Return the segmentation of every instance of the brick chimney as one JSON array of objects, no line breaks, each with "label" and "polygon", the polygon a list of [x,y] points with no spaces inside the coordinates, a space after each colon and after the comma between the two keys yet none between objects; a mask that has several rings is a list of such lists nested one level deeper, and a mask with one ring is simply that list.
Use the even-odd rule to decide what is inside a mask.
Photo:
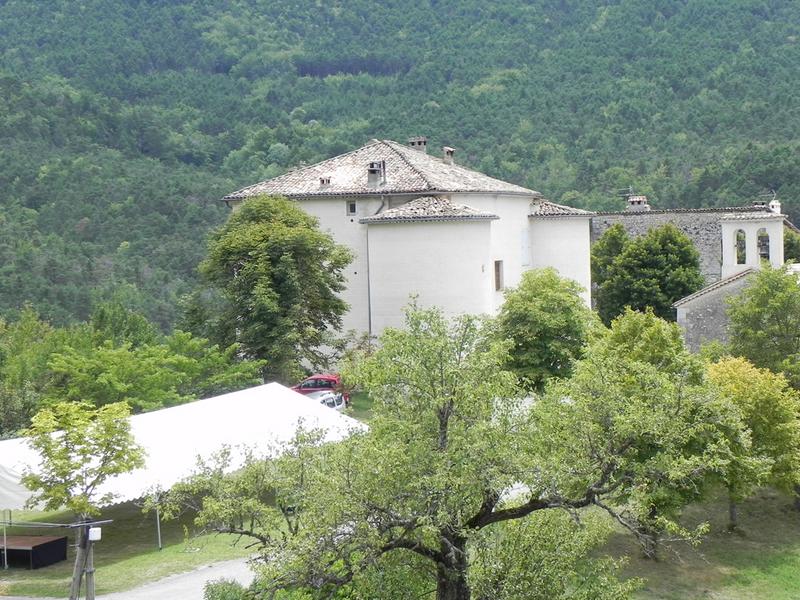
[{"label": "brick chimney", "polygon": [[427,136],[415,136],[408,139],[408,144],[410,147],[420,151],[427,154]]}]

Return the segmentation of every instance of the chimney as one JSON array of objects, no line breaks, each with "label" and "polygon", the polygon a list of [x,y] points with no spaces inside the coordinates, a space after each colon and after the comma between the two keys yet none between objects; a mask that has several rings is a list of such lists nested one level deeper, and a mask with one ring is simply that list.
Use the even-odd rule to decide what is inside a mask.
[{"label": "chimney", "polygon": [[781,203],[775,199],[773,199],[773,200],[769,202],[768,207],[772,212],[777,214],[781,214]]},{"label": "chimney", "polygon": [[369,186],[376,186],[385,183],[386,179],[385,166],[385,161],[374,161],[369,163],[368,168],[368,180],[367,182]]},{"label": "chimney", "polygon": [[442,147],[443,155],[443,159],[446,164],[453,164],[454,158],[455,148],[447,146]]},{"label": "chimney", "polygon": [[626,196],[627,202],[627,206],[626,210],[632,212],[642,212],[649,211],[650,209],[646,195],[638,195],[630,194]]},{"label": "chimney", "polygon": [[427,154],[427,136],[415,136],[408,139],[408,144],[410,147],[420,151]]},{"label": "chimney", "polygon": [[752,201],[752,206],[755,207],[767,207],[767,201],[762,199],[757,199]]}]

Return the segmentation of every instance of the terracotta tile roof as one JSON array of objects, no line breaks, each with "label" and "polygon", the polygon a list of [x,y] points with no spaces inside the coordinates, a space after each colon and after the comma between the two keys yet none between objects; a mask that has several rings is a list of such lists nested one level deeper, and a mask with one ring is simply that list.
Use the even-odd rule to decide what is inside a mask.
[{"label": "terracotta tile roof", "polygon": [[755,272],[754,268],[750,267],[740,272],[726,278],[720,280],[698,291],[675,302],[672,306],[676,308],[693,300],[717,289],[724,287],[733,282],[743,278]]},{"label": "terracotta tile roof", "polygon": [[595,213],[588,211],[554,203],[546,200],[535,201],[531,208],[530,217],[538,217],[593,216]]},{"label": "terracotta tile roof", "polygon": [[417,198],[395,208],[384,211],[374,216],[362,218],[358,222],[367,224],[409,222],[430,221],[471,220],[488,220],[499,219],[497,215],[481,211],[468,206],[454,203],[444,198],[436,196]]},{"label": "terracotta tile roof", "polygon": [[[228,195],[224,199],[240,199],[263,194],[270,194],[294,197],[391,194],[398,193],[477,192],[516,194],[539,196],[538,192],[493,178],[390,140],[374,140],[357,149],[310,166],[298,168],[282,175],[239,190]],[[368,184],[368,163],[385,161],[385,181],[375,184]]]}]

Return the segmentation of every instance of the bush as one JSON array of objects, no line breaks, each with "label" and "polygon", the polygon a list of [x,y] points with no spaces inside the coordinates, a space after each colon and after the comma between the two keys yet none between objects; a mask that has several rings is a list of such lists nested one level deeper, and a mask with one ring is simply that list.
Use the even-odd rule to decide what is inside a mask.
[{"label": "bush", "polygon": [[246,588],[234,580],[222,578],[207,583],[204,590],[204,600],[247,600]]}]

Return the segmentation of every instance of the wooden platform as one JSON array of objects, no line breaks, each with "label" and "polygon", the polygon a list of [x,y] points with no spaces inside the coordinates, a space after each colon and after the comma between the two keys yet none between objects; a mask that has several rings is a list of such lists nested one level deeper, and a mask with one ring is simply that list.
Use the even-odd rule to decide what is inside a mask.
[{"label": "wooden platform", "polygon": [[67,556],[67,536],[30,536],[14,535],[6,537],[6,543],[4,547],[2,535],[0,538],[0,554],[7,553],[9,565],[15,564],[25,566],[31,569],[35,569],[65,560]]}]

